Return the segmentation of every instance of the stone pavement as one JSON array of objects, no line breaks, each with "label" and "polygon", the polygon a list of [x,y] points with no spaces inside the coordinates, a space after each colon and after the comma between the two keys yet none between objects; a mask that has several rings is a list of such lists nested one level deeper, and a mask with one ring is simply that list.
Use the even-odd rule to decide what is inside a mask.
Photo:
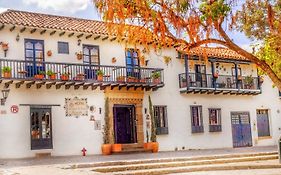
[{"label": "stone pavement", "polygon": [[96,155],[92,155],[84,157],[82,156],[66,156],[56,157],[36,158],[14,159],[0,159],[0,170],[4,168],[22,167],[27,166],[43,165],[66,164],[92,163],[97,162],[115,161],[122,160],[134,160],[147,159],[168,158],[185,157],[204,156],[211,155],[232,154],[247,153],[270,152],[278,150],[276,146],[268,146],[266,147],[258,147],[236,148],[216,149],[198,150],[174,151],[154,153],[147,153],[125,154],[117,154],[108,156]]}]

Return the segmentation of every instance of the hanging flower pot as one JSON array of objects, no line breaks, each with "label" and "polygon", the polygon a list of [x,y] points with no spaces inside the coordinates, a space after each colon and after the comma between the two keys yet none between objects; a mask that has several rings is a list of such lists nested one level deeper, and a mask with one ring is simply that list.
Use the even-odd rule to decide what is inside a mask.
[{"label": "hanging flower pot", "polygon": [[6,57],[7,56],[7,52],[9,48],[9,47],[8,43],[0,42],[0,43],[2,47],[3,52],[4,50],[4,56]]},{"label": "hanging flower pot", "polygon": [[50,56],[48,57],[52,56],[52,51],[50,50],[48,51],[47,52],[47,56]]},{"label": "hanging flower pot", "polygon": [[77,53],[76,52],[77,60],[82,60],[83,56],[82,52],[81,51]]},{"label": "hanging flower pot", "polygon": [[214,79],[215,78],[218,78],[219,76],[219,74],[217,72],[213,74]]}]

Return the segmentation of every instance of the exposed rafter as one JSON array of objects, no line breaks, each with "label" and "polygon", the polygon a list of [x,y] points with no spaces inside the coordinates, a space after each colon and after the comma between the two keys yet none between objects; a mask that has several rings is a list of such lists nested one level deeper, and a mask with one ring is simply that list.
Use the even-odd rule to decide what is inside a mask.
[{"label": "exposed rafter", "polygon": [[106,36],[103,38],[102,39],[103,41],[108,39],[110,37]]},{"label": "exposed rafter", "polygon": [[51,33],[50,31],[50,36],[54,35],[56,32],[57,31],[52,31]]},{"label": "exposed rafter", "polygon": [[12,26],[10,29],[11,33],[15,28],[15,26]]},{"label": "exposed rafter", "polygon": [[24,27],[20,29],[20,33],[23,33],[26,29],[26,27]]},{"label": "exposed rafter", "polygon": [[114,37],[110,39],[111,42],[117,39],[117,37]]},{"label": "exposed rafter", "polygon": [[75,34],[73,33],[71,33],[67,36],[70,37],[71,37]]},{"label": "exposed rafter", "polygon": [[92,33],[91,35],[86,36],[86,39],[88,39],[92,37]]},{"label": "exposed rafter", "polygon": [[37,31],[35,30],[37,29],[32,29],[30,32],[31,34]]},{"label": "exposed rafter", "polygon": [[80,34],[76,37],[78,38],[81,38],[84,34]]},{"label": "exposed rafter", "polygon": [[45,29],[41,31],[40,34],[43,35],[46,31],[46,29]]},{"label": "exposed rafter", "polygon": [[63,36],[65,34],[65,30],[63,33],[62,31],[59,35],[59,36]]},{"label": "exposed rafter", "polygon": [[99,35],[95,37],[94,36],[94,40],[96,40],[100,38],[102,36]]}]

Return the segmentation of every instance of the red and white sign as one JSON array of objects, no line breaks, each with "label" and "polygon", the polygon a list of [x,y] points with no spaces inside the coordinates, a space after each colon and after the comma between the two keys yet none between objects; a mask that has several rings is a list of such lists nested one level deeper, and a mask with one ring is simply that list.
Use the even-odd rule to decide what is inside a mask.
[{"label": "red and white sign", "polygon": [[12,105],[10,109],[12,113],[18,113],[19,111],[19,107],[16,105]]}]

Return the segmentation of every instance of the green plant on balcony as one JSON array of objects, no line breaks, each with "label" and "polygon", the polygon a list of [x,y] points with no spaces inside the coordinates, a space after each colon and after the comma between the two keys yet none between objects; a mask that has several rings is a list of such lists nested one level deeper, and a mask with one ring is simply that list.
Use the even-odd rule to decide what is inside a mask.
[{"label": "green plant on balcony", "polygon": [[158,71],[154,71],[156,72],[153,72],[151,76],[153,80],[153,83],[158,84],[159,84],[161,80],[160,81],[161,73]]},{"label": "green plant on balcony", "polygon": [[45,71],[37,71],[39,72],[35,75],[34,76],[35,79],[44,79],[44,75],[46,74]]},{"label": "green plant on balcony", "polygon": [[65,81],[69,80],[69,77],[70,73],[68,72],[65,72],[61,73],[61,77],[60,75],[61,80]]},{"label": "green plant on balcony", "polygon": [[103,77],[104,73],[102,70],[97,70],[96,73],[98,82],[99,81],[103,81]]},{"label": "green plant on balcony", "polygon": [[246,90],[247,89],[251,89],[254,84],[254,80],[251,74],[250,76],[246,76],[244,80]]},{"label": "green plant on balcony", "polygon": [[56,75],[55,72],[51,71],[53,70],[48,70],[46,74],[48,75],[49,79],[53,79],[52,80],[56,79]]},{"label": "green plant on balcony", "polygon": [[4,66],[2,69],[3,77],[6,78],[10,78],[11,76],[11,67],[7,66]]}]

